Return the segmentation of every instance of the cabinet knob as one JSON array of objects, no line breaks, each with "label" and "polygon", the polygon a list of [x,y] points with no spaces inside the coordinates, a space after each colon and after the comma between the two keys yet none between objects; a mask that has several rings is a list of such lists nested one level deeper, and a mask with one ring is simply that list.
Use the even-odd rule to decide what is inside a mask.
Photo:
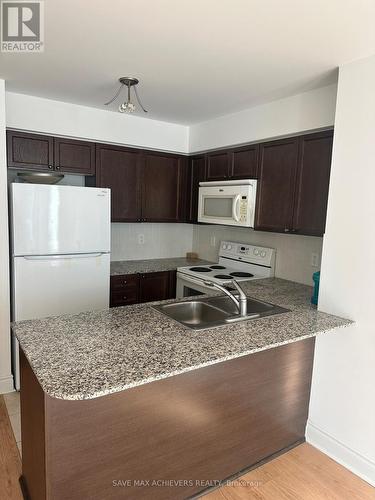
[{"label": "cabinet knob", "polygon": [[127,283],[127,282],[125,279],[123,282],[122,280],[122,285],[126,285]]},{"label": "cabinet knob", "polygon": [[60,166],[56,166],[55,168],[56,170],[60,170]]},{"label": "cabinet knob", "polygon": [[127,296],[123,296],[123,298],[122,296],[123,300],[127,300]]},{"label": "cabinet knob", "polygon": [[52,170],[53,168],[53,166],[52,165],[48,165],[48,169]]},{"label": "cabinet knob", "polygon": [[284,231],[286,233],[290,231],[289,228],[285,228]]}]

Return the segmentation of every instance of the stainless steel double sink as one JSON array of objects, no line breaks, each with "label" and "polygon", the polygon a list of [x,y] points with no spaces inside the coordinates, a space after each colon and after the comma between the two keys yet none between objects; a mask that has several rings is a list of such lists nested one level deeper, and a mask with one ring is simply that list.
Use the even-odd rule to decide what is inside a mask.
[{"label": "stainless steel double sink", "polygon": [[251,320],[267,316],[288,312],[289,310],[273,304],[247,297],[247,316],[240,316],[234,303],[228,296],[214,296],[200,299],[198,298],[155,306],[151,307],[193,330],[201,330],[220,326],[241,321]]}]

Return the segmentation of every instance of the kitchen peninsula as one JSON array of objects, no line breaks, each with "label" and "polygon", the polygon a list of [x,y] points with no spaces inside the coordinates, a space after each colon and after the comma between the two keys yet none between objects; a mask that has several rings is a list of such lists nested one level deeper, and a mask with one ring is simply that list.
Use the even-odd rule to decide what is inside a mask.
[{"label": "kitchen peninsula", "polygon": [[23,466],[22,482],[31,499],[132,498],[186,498],[205,489],[303,441],[308,411],[315,335],[348,325],[350,321],[316,311],[309,303],[312,288],[276,278],[248,282],[243,285],[247,295],[291,309],[287,313],[198,332],[186,328],[144,304],[74,315],[19,322],[12,326],[21,344],[21,399]]}]

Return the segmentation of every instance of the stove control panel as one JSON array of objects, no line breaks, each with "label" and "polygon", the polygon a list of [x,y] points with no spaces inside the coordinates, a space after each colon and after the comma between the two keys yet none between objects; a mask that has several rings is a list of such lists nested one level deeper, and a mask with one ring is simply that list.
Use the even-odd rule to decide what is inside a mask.
[{"label": "stove control panel", "polygon": [[260,264],[266,266],[273,266],[275,257],[275,250],[270,248],[263,247],[242,243],[234,242],[222,241],[220,245],[219,257],[228,257],[232,259],[240,261],[242,260],[248,262]]}]

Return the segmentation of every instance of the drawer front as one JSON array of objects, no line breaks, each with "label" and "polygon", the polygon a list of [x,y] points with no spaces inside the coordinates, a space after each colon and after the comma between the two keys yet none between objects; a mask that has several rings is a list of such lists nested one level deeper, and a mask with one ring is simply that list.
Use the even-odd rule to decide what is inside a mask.
[{"label": "drawer front", "polygon": [[134,275],[127,275],[111,276],[110,282],[111,286],[111,291],[120,291],[126,289],[124,288],[133,287],[137,287],[138,285],[139,277],[140,276],[132,274]]},{"label": "drawer front", "polygon": [[138,289],[134,287],[123,288],[125,289],[121,291],[111,291],[110,300],[110,307],[116,307],[126,305],[134,304],[138,303]]}]

